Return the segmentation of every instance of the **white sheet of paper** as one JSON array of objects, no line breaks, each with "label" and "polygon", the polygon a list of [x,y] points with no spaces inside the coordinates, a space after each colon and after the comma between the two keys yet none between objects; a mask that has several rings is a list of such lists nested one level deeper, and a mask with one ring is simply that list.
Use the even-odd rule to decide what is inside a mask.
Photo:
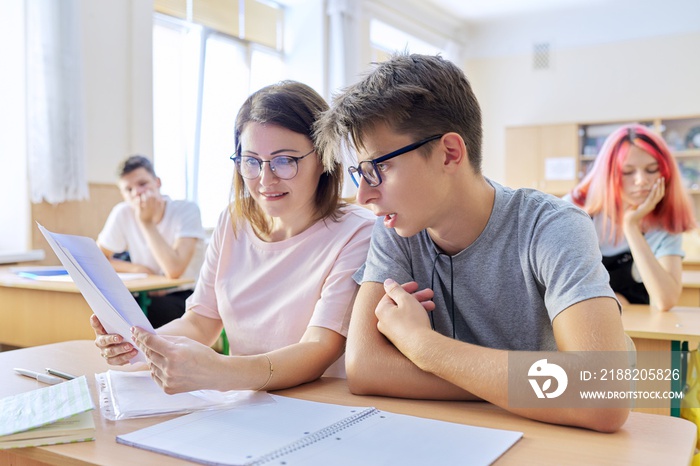
[{"label": "white sheet of paper", "polygon": [[576,159],[569,157],[553,157],[545,159],[545,180],[574,180],[576,176]]},{"label": "white sheet of paper", "polygon": [[223,392],[216,390],[202,390],[173,394],[166,394],[163,390],[153,379],[149,371],[141,371],[129,372],[117,370],[111,370],[101,373],[95,374],[99,395],[100,410],[104,418],[114,421],[139,417],[158,416],[169,414],[180,414],[209,409],[217,409],[275,402],[272,396],[265,392],[246,390],[234,390]]},{"label": "white sheet of paper", "polygon": [[[154,329],[132,295],[126,287],[93,239],[86,237],[52,233],[38,223],[39,228],[93,311],[97,316],[108,333],[115,333],[120,335],[127,341],[131,341],[131,326],[137,326],[154,333]],[[136,357],[132,358],[131,362],[146,361],[140,350]]]}]

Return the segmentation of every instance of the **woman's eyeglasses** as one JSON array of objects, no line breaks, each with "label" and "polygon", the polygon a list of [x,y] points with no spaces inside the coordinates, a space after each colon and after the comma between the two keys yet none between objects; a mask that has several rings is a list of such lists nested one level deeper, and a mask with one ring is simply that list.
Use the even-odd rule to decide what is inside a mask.
[{"label": "woman's eyeglasses", "polygon": [[273,174],[280,179],[288,180],[294,178],[298,172],[298,161],[306,157],[315,151],[313,148],[311,151],[299,157],[284,155],[276,156],[269,160],[262,160],[256,157],[250,156],[242,156],[234,154],[229,158],[235,162],[237,171],[243,178],[250,179],[255,179],[259,177],[262,171],[264,163],[268,163]]}]

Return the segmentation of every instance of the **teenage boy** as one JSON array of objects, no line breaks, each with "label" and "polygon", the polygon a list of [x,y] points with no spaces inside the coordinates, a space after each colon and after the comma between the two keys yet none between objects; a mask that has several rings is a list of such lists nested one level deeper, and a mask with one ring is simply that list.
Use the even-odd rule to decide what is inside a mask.
[{"label": "teenage boy", "polygon": [[[191,201],[173,200],[160,193],[161,181],[156,175],[151,160],[139,155],[128,157],[120,166],[118,186],[124,200],[113,208],[97,240],[98,245],[109,260],[117,272],[142,272],[176,278],[184,277],[196,279],[202,264],[205,235],[198,206]],[[155,328],[181,316],[185,310],[185,300],[192,293],[193,285],[170,292],[151,292],[148,313],[149,320]],[[113,257],[128,252],[129,261]]]},{"label": "teenage boy", "polygon": [[610,432],[619,429],[630,412],[626,407],[586,409],[510,407],[508,400],[508,351],[627,351],[627,347],[618,305],[603,266],[592,222],[586,214],[566,202],[534,190],[512,190],[484,177],[481,172],[482,125],[479,104],[462,70],[440,57],[399,54],[378,65],[364,79],[341,92],[317,127],[317,142],[328,157],[339,157],[345,143],[357,151],[359,164],[348,169],[358,187],[357,200],[378,215],[366,264],[354,276],[361,286],[353,310],[346,351],[348,385],[353,393],[428,399],[483,399],[531,419]]}]

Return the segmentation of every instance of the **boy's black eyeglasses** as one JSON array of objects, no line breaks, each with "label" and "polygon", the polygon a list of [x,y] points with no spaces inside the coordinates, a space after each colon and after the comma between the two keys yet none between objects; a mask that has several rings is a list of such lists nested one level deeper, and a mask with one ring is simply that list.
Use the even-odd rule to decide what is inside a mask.
[{"label": "boy's black eyeglasses", "polygon": [[359,188],[360,179],[364,178],[365,182],[371,187],[376,187],[383,183],[378,165],[388,160],[412,151],[430,142],[442,137],[444,135],[434,135],[401,148],[390,153],[372,160],[368,160],[360,162],[357,167],[348,167],[348,171],[355,185]]},{"label": "boy's black eyeglasses", "polygon": [[235,162],[237,170],[242,177],[248,179],[255,179],[259,177],[262,171],[263,164],[268,163],[272,172],[280,179],[288,180],[293,178],[297,175],[298,169],[298,161],[306,157],[315,151],[313,148],[311,151],[299,157],[284,155],[276,156],[269,160],[262,160],[256,157],[250,156],[242,156],[234,154],[229,158]]}]

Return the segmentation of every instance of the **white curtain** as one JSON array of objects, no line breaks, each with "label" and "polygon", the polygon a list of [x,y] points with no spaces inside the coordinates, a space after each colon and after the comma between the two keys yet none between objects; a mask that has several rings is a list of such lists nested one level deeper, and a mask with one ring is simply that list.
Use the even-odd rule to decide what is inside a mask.
[{"label": "white curtain", "polygon": [[[354,82],[359,76],[359,60],[358,56],[359,40],[357,16],[358,16],[357,6],[358,2],[351,0],[329,0],[327,6],[327,14],[329,18],[329,87],[331,95]],[[353,197],[356,192],[356,188],[349,176],[345,176],[342,197]],[[344,145],[342,151],[345,167],[349,163],[353,164],[357,161],[352,150]]]},{"label": "white curtain", "polygon": [[327,14],[329,18],[329,38],[330,42],[329,71],[329,86],[331,94],[355,81],[358,77],[359,72],[358,55],[359,44],[358,39],[357,6],[358,2],[350,0],[328,0]]},{"label": "white curtain", "polygon": [[85,139],[80,24],[80,0],[26,0],[27,80],[27,140],[28,166],[31,201],[37,203],[43,200],[54,203],[88,198],[88,187],[86,177]]}]

